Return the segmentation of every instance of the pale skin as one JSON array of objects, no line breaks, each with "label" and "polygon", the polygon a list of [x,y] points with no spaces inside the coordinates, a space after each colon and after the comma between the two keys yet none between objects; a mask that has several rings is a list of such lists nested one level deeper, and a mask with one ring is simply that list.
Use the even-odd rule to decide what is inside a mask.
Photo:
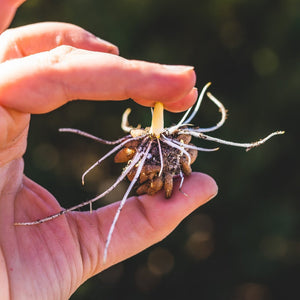
[{"label": "pale skin", "polygon": [[161,101],[167,110],[177,112],[187,109],[196,101],[197,93],[193,68],[182,66],[171,67],[140,61],[131,61],[118,56],[118,48],[74,25],[62,23],[43,23],[7,30],[17,8],[24,1],[0,0],[0,29],[5,33],[0,36],[0,299],[67,299],[88,278],[160,241],[172,231],[190,213],[216,195],[217,187],[213,179],[204,174],[194,173],[185,180],[183,188],[188,197],[175,188],[172,198],[166,200],[162,192],[154,196],[143,196],[130,198],[123,209],[117,224],[105,265],[103,265],[102,255],[108,231],[117,208],[118,202],[92,212],[71,212],[54,220],[34,226],[14,226],[14,222],[30,221],[45,217],[62,210],[55,197],[37,183],[33,182],[23,174],[23,156],[26,146],[30,115],[49,112],[74,99],[105,100],[123,100],[130,97],[140,104],[146,106],[153,106],[156,101]]}]

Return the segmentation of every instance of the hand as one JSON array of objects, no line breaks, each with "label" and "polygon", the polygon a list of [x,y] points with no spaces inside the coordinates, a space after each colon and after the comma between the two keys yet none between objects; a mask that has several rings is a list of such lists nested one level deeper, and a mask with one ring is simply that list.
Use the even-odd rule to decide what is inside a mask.
[{"label": "hand", "polygon": [[[152,106],[155,101],[162,101],[167,109],[174,111],[186,110],[195,100],[198,92],[194,89],[195,79],[194,71],[188,67],[171,67],[139,61],[130,61],[118,56],[118,48],[73,25],[61,23],[41,23],[5,31],[0,37],[0,214],[0,299],[67,299],[86,280],[104,269],[137,253],[164,238],[191,212],[214,196],[217,191],[216,183],[207,175],[195,173],[185,180],[183,189],[188,191],[189,197],[184,197],[175,187],[173,197],[166,201],[162,193],[152,196],[143,196],[130,198],[120,216],[111,243],[106,263],[102,264],[103,249],[108,231],[119,203],[102,208],[92,214],[84,212],[71,212],[56,219],[36,226],[14,226],[14,222],[35,220],[60,211],[61,207],[50,193],[24,175],[22,156],[25,152],[30,113],[46,113],[74,99],[107,100],[119,100],[131,97],[141,105]],[[5,28],[11,19],[20,1],[1,0],[0,28]]]}]

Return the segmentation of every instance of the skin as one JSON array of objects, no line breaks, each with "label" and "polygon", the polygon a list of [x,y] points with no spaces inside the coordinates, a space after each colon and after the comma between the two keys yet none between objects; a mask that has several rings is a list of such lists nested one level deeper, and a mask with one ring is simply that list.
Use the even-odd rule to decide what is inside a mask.
[{"label": "skin", "polygon": [[[151,106],[158,100],[164,103],[166,109],[173,111],[181,111],[186,109],[196,101],[195,76],[193,68],[185,66],[167,66],[139,61],[129,61],[119,56],[117,47],[96,37],[74,25],[62,23],[42,23],[6,30],[0,37],[0,213],[0,299],[67,299],[87,279],[112,265],[121,261],[139,252],[164,238],[190,213],[216,195],[217,187],[213,179],[201,173],[194,173],[186,179],[183,188],[189,196],[184,196],[174,188],[174,194],[171,199],[166,200],[162,192],[152,197],[146,195],[129,199],[121,214],[114,233],[105,266],[102,261],[103,249],[108,231],[117,208],[118,202],[93,212],[71,212],[52,221],[34,226],[14,226],[14,222],[34,220],[58,212],[61,208],[54,196],[42,187],[25,176],[23,172],[24,163],[22,158],[26,145],[30,114],[45,113],[53,110],[74,99],[105,100],[122,100],[130,97],[142,105]],[[8,26],[17,8],[24,1],[0,0],[0,28],[3,32]]]}]

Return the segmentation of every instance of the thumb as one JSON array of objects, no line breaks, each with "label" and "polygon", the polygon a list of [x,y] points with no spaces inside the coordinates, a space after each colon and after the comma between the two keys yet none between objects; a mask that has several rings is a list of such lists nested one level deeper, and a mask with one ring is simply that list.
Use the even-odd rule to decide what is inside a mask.
[{"label": "thumb", "polygon": [[76,214],[76,227],[81,229],[79,239],[82,251],[89,255],[82,255],[88,259],[83,261],[83,265],[87,264],[90,267],[83,270],[91,269],[91,273],[86,276],[92,276],[106,268],[140,252],[146,248],[161,240],[173,231],[180,222],[194,210],[208,201],[217,194],[217,186],[214,180],[207,175],[200,173],[192,173],[189,177],[185,179],[182,189],[184,193],[178,191],[178,183],[175,185],[173,195],[170,199],[165,199],[163,191],[154,196],[147,195],[129,198],[121,213],[115,228],[108,251],[106,263],[103,266],[103,253],[106,240],[112,221],[120,203],[115,203],[100,209],[94,214],[95,219],[88,213],[84,213]]}]

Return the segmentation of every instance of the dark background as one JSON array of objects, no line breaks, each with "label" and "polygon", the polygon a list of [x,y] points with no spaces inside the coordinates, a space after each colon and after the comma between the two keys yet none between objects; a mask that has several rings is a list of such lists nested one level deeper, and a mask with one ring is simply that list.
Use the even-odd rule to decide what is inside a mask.
[{"label": "dark background", "polygon": [[[249,152],[223,145],[220,151],[212,153],[200,153],[193,169],[197,171],[206,172],[215,178],[219,186],[219,193],[217,197],[193,213],[165,240],[140,254],[90,279],[72,296],[71,300],[88,299],[204,299],[260,300],[300,299],[299,284],[300,273],[299,208],[299,150],[299,109],[300,65],[299,61],[300,7],[296,0],[187,0],[183,1],[159,0],[28,0],[18,11],[12,27],[43,21],[60,21],[74,23],[119,46],[121,56],[169,64],[183,64],[195,66],[199,90],[207,81],[212,81],[211,92],[222,101],[229,111],[229,117],[225,126],[211,135],[227,139],[244,142],[253,141],[266,135],[275,130],[287,130],[285,135],[275,137],[264,145]],[[68,207],[94,196],[114,181],[121,171],[121,166],[115,166],[110,159],[88,176],[86,186],[81,188],[80,178],[83,171],[111,148],[71,134],[58,133],[59,127],[76,127],[107,139],[114,139],[123,135],[119,125],[123,110],[129,106],[133,108],[131,122],[135,125],[140,121],[144,127],[150,124],[150,111],[129,100],[122,102],[73,102],[52,113],[32,117],[28,148],[25,158],[27,175],[49,189],[58,199],[63,206]],[[214,125],[219,117],[217,110],[209,101],[204,101],[195,123],[202,127]],[[100,201],[101,205],[120,198],[129,183],[125,182],[106,199]],[[166,125],[179,121],[181,115],[165,113]]]}]

